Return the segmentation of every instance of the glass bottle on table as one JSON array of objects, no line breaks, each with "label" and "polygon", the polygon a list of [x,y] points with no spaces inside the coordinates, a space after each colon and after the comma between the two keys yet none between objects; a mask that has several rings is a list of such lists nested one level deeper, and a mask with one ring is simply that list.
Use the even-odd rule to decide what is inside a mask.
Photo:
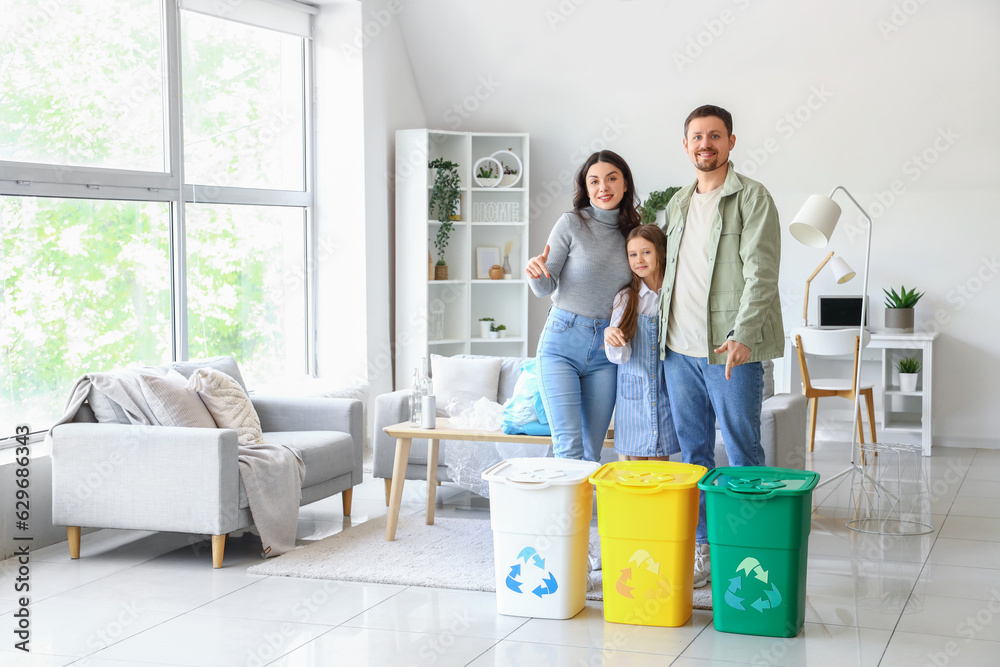
[{"label": "glass bottle on table", "polygon": [[409,425],[412,427],[419,427],[421,422],[421,410],[422,396],[420,371],[415,367],[413,381],[409,397]]},{"label": "glass bottle on table", "polygon": [[421,397],[422,402],[421,409],[421,422],[420,426],[423,428],[434,428],[436,424],[435,416],[436,410],[432,381],[429,376],[428,361],[427,357],[422,358],[422,373],[420,381]]}]

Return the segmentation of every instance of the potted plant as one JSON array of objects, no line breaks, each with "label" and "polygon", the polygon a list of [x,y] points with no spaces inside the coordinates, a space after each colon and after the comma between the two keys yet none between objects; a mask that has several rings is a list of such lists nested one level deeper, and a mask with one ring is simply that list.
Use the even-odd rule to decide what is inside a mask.
[{"label": "potted plant", "polygon": [[480,332],[481,338],[488,338],[489,336],[490,329],[495,319],[491,317],[484,317],[479,319]]},{"label": "potted plant", "polygon": [[501,171],[500,162],[493,158],[488,157],[480,160],[476,165],[475,180],[480,187],[484,187],[491,188],[497,186],[501,180]]},{"label": "potted plant", "polygon": [[660,211],[664,211],[673,195],[681,189],[678,187],[673,187],[660,191],[653,191],[647,198],[639,208],[642,218],[642,224],[660,224],[664,227],[664,223],[659,222],[657,218]]},{"label": "potted plant", "polygon": [[886,308],[884,325],[887,332],[896,333],[912,333],[914,329],[914,307],[924,293],[916,293],[914,288],[908,291],[902,285],[898,294],[894,289],[888,290],[882,288],[886,296],[885,303]]},{"label": "potted plant", "polygon": [[519,171],[516,167],[512,167],[505,164],[503,166],[503,174],[499,183],[499,187],[510,187],[517,183],[519,179]]},{"label": "potted plant", "polygon": [[904,392],[915,392],[921,364],[919,360],[915,357],[906,357],[899,360],[896,364],[896,369],[899,375],[899,380],[900,390]]},{"label": "potted plant", "polygon": [[502,324],[497,324],[493,323],[490,328],[491,338],[503,338],[505,334],[506,326]]},{"label": "potted plant", "polygon": [[435,266],[435,280],[444,280],[448,277],[445,253],[453,228],[452,221],[459,219],[460,191],[460,177],[457,170],[459,164],[440,158],[436,158],[428,163],[429,168],[436,169],[430,200],[430,211],[432,218],[435,214],[440,223],[434,242],[438,255],[438,259]]}]

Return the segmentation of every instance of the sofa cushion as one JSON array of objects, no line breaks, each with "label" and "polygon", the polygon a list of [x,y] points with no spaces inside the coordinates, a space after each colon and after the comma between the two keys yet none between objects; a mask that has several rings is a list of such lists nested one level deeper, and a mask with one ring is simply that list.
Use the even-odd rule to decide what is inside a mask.
[{"label": "sofa cushion", "polygon": [[496,402],[502,404],[513,395],[513,391],[521,371],[521,365],[528,358],[524,357],[496,357],[485,355],[457,355],[452,358],[473,359],[500,359],[501,363]]},{"label": "sofa cushion", "polygon": [[233,429],[237,431],[239,444],[249,444],[261,442],[262,433],[259,418],[248,396],[236,380],[224,372],[208,367],[203,367],[194,371],[188,381],[187,388],[196,391],[208,409],[219,428]]},{"label": "sofa cushion", "polygon": [[305,465],[305,477],[302,482],[303,488],[335,478],[352,472],[354,460],[354,446],[350,433],[335,431],[283,431],[263,433],[263,442],[285,445],[297,453]]},{"label": "sofa cushion", "polygon": [[141,390],[153,414],[161,425],[166,426],[216,428],[217,425],[208,409],[195,391],[190,390],[186,387],[187,379],[175,370],[171,370],[164,376],[142,375],[139,379]]},{"label": "sofa cushion", "polygon": [[172,369],[177,371],[186,378],[190,378],[193,373],[200,368],[213,368],[220,371],[233,378],[240,386],[244,391],[248,391],[246,385],[242,377],[238,364],[234,358],[230,356],[221,356],[200,360],[192,360],[180,362],[175,362],[164,366],[164,369]]},{"label": "sofa cushion", "polygon": [[447,416],[445,409],[453,399],[463,403],[472,402],[484,397],[496,403],[502,359],[498,357],[469,358],[455,357],[447,357],[431,354],[431,371],[439,416]]}]

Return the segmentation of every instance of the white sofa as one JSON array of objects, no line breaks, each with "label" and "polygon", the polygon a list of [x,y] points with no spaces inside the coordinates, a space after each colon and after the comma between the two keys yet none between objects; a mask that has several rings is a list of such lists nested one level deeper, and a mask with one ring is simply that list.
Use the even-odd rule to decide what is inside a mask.
[{"label": "white sofa", "polygon": [[[765,383],[761,422],[761,439],[767,466],[804,469],[806,458],[806,431],[807,403],[804,395],[774,394],[773,364],[769,360],[765,364]],[[385,479],[387,499],[394,463],[395,441],[384,432],[384,427],[408,420],[408,388],[377,396],[375,406],[375,432],[373,438],[373,477]],[[501,404],[512,394],[524,358],[502,357],[497,399]],[[412,439],[406,479],[427,479],[427,439]],[[437,478],[443,481],[452,481],[448,468],[448,439],[439,442],[439,462]],[[729,465],[720,430],[716,431],[716,466],[723,467]],[[460,355],[476,359],[480,355]],[[614,453],[607,449],[605,459]],[[680,460],[679,454],[672,459]]]}]

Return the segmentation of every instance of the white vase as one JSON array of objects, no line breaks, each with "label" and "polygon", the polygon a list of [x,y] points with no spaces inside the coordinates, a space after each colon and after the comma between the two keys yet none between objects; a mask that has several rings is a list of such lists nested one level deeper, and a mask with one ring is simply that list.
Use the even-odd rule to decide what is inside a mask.
[{"label": "white vase", "polygon": [[919,373],[899,373],[899,378],[900,390],[904,392],[915,392],[916,390]]},{"label": "white vase", "polygon": [[489,331],[488,334],[488,338],[491,339],[498,339],[499,337],[500,332],[494,331]]},{"label": "white vase", "polygon": [[487,321],[479,321],[480,329],[480,338],[488,338],[490,333],[490,327],[493,322]]}]

